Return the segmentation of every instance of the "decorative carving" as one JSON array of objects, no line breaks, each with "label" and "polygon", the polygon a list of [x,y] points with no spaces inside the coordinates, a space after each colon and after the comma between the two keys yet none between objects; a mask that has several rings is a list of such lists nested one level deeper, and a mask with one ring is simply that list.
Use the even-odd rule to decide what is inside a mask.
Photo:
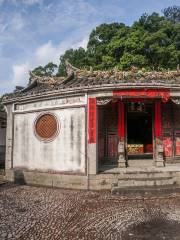
[{"label": "decorative carving", "polygon": [[175,104],[180,105],[180,98],[173,98],[171,99]]},{"label": "decorative carving", "polygon": [[124,141],[120,142],[122,141],[119,141],[118,148],[118,156],[119,154],[118,162],[118,166],[119,168],[123,168],[126,167],[125,151]]},{"label": "decorative carving", "polygon": [[97,99],[97,105],[106,105],[111,102],[112,99],[110,98],[99,98],[101,99]]},{"label": "decorative carving", "polygon": [[79,69],[71,65],[67,59],[65,61],[66,70],[69,77],[71,75],[74,73]]},{"label": "decorative carving", "polygon": [[164,153],[163,144],[161,140],[159,139],[157,139],[156,142],[156,166],[159,167],[163,167],[164,165],[164,161],[163,157]]},{"label": "decorative carving", "polygon": [[57,135],[58,131],[58,123],[56,118],[53,114],[47,113],[43,114],[42,114],[36,119],[35,124],[35,132],[36,136],[42,140],[48,141],[51,140]]},{"label": "decorative carving", "polygon": [[[28,87],[20,91],[16,91],[12,93],[4,95],[3,99],[4,103],[9,101],[11,99],[13,100],[23,98],[27,96],[31,97],[37,95],[44,95],[45,92],[51,92],[63,89],[68,89],[70,88],[75,89],[77,88],[83,90],[85,87],[94,89],[95,86],[99,88],[103,88],[104,90],[109,86],[113,86],[115,96],[121,97],[125,96],[126,98],[127,94],[123,95],[119,91],[123,85],[123,89],[134,89],[138,86],[140,87],[142,86],[148,89],[150,86],[150,90],[146,91],[143,93],[140,91],[136,97],[148,97],[154,98],[153,94],[155,94],[155,97],[161,98],[165,103],[169,98],[169,92],[164,89],[165,85],[170,90],[174,86],[179,88],[180,80],[180,71],[168,71],[158,72],[154,71],[150,72],[138,71],[132,67],[131,71],[118,71],[116,68],[112,70],[108,71],[93,71],[91,67],[90,70],[86,69],[79,69],[73,66],[66,60],[65,62],[66,68],[68,75],[66,78],[58,77],[50,77],[46,76],[40,77],[36,75],[31,72]],[[157,90],[163,88],[163,91],[154,91],[154,93],[150,94],[152,91],[152,86],[157,87]],[[135,97],[131,93],[130,97]],[[137,94],[137,89],[135,91]],[[117,89],[117,91],[114,90]]]}]

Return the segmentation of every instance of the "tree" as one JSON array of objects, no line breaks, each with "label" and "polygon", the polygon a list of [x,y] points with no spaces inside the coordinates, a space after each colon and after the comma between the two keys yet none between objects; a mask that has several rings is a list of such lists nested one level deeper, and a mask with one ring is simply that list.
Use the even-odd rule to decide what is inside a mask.
[{"label": "tree", "polygon": [[36,68],[32,70],[32,73],[37,76],[44,76],[45,75],[45,71],[43,66],[40,66],[36,67]]},{"label": "tree", "polygon": [[56,70],[58,67],[57,65],[51,62],[49,63],[48,64],[44,66],[45,74],[47,76],[53,76],[54,75]]},{"label": "tree", "polygon": [[[111,69],[115,67],[124,70],[129,70],[133,66],[138,68],[153,69],[176,69],[176,68],[180,61],[180,7],[174,6],[163,10],[164,15],[162,16],[155,12],[149,15],[145,13],[129,27],[122,23],[113,23],[107,24],[105,23],[98,26],[90,33],[89,39],[86,50],[81,47],[77,49],[70,49],[60,56],[60,63],[58,67],[57,76],[66,76],[65,60],[67,59],[71,64],[78,68],[89,68],[90,66],[95,70]],[[40,66],[33,70],[37,76],[50,76],[55,74],[54,67],[50,65],[49,69],[48,64],[44,67]]]},{"label": "tree", "polygon": [[54,75],[56,70],[58,67],[57,65],[51,62],[48,63],[48,64],[43,67],[44,66],[39,66],[37,67],[33,70],[32,71],[33,74],[39,76],[52,76]]},{"label": "tree", "polygon": [[180,6],[174,6],[166,8],[162,11],[166,19],[173,22],[174,23],[180,23]]},{"label": "tree", "polygon": [[145,57],[142,55],[138,54],[134,55],[136,54],[131,54],[126,52],[122,57],[119,64],[117,65],[119,69],[123,70],[127,70],[131,68],[133,66],[138,68],[142,68],[146,66],[147,65],[147,61]]},{"label": "tree", "polygon": [[72,49],[67,50],[64,55],[60,56],[60,64],[59,64],[57,76],[66,76],[66,72],[65,61],[66,59],[74,66],[78,68],[86,67],[89,66],[88,60],[86,52],[84,48],[80,47],[80,48],[74,50]]},{"label": "tree", "polygon": [[132,28],[138,29],[142,29],[151,33],[151,32],[155,32],[159,30],[161,27],[162,22],[166,19],[164,17],[159,15],[159,14],[154,12],[150,15],[146,14],[146,13],[142,15],[138,21],[134,21],[136,22],[132,25]]},{"label": "tree", "polygon": [[118,33],[121,29],[125,27],[125,24],[121,23],[112,23],[110,24],[102,24],[92,31],[90,35],[87,47],[87,55],[89,62],[90,65],[94,67],[94,69],[103,69],[107,67],[113,67],[114,64],[113,63],[109,65],[109,62],[107,65],[107,55],[109,60],[109,48],[108,50],[107,46]]}]

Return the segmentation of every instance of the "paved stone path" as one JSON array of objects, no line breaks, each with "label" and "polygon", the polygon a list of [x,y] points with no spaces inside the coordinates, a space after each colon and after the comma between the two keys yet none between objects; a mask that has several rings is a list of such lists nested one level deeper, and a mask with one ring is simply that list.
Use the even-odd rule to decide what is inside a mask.
[{"label": "paved stone path", "polygon": [[176,193],[160,197],[142,198],[138,197],[134,198],[129,198],[121,196],[113,196],[109,193],[105,192],[81,191],[57,189],[45,188],[46,187],[17,186],[12,184],[0,185],[0,240],[8,239],[35,240],[55,239],[70,240],[95,240],[107,240],[111,239],[116,240],[120,239],[125,240],[180,240],[180,194]]}]

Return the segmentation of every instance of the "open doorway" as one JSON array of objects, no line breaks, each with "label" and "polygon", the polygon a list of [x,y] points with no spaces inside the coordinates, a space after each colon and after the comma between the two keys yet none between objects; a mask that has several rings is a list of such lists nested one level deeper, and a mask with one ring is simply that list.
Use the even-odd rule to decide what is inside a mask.
[{"label": "open doorway", "polygon": [[153,144],[152,123],[152,104],[149,104],[141,102],[133,102],[127,104],[127,146],[126,150],[127,154],[127,159],[131,160],[132,159],[152,159],[153,157]]},{"label": "open doorway", "polygon": [[6,123],[7,119],[6,112],[4,111],[0,111],[0,173],[1,175],[1,171],[5,168],[5,158],[6,142]]}]

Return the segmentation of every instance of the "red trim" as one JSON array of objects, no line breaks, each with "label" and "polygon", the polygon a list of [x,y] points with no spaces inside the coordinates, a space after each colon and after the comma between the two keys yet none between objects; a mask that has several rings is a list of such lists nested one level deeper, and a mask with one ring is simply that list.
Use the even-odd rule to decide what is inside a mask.
[{"label": "red trim", "polygon": [[89,98],[88,101],[88,143],[96,143],[96,98]]},{"label": "red trim", "polygon": [[120,101],[118,103],[118,135],[120,139],[125,137],[125,112],[124,103]]},{"label": "red trim", "polygon": [[161,103],[162,102],[159,101],[155,102],[155,137],[157,138],[161,138],[162,136],[162,123],[161,108]]},{"label": "red trim", "polygon": [[132,89],[126,90],[128,89],[123,89],[121,90],[117,90],[113,91],[113,96],[118,97],[131,97],[148,98],[161,98],[163,102],[167,102],[169,100],[170,96],[170,90],[168,89]]}]

